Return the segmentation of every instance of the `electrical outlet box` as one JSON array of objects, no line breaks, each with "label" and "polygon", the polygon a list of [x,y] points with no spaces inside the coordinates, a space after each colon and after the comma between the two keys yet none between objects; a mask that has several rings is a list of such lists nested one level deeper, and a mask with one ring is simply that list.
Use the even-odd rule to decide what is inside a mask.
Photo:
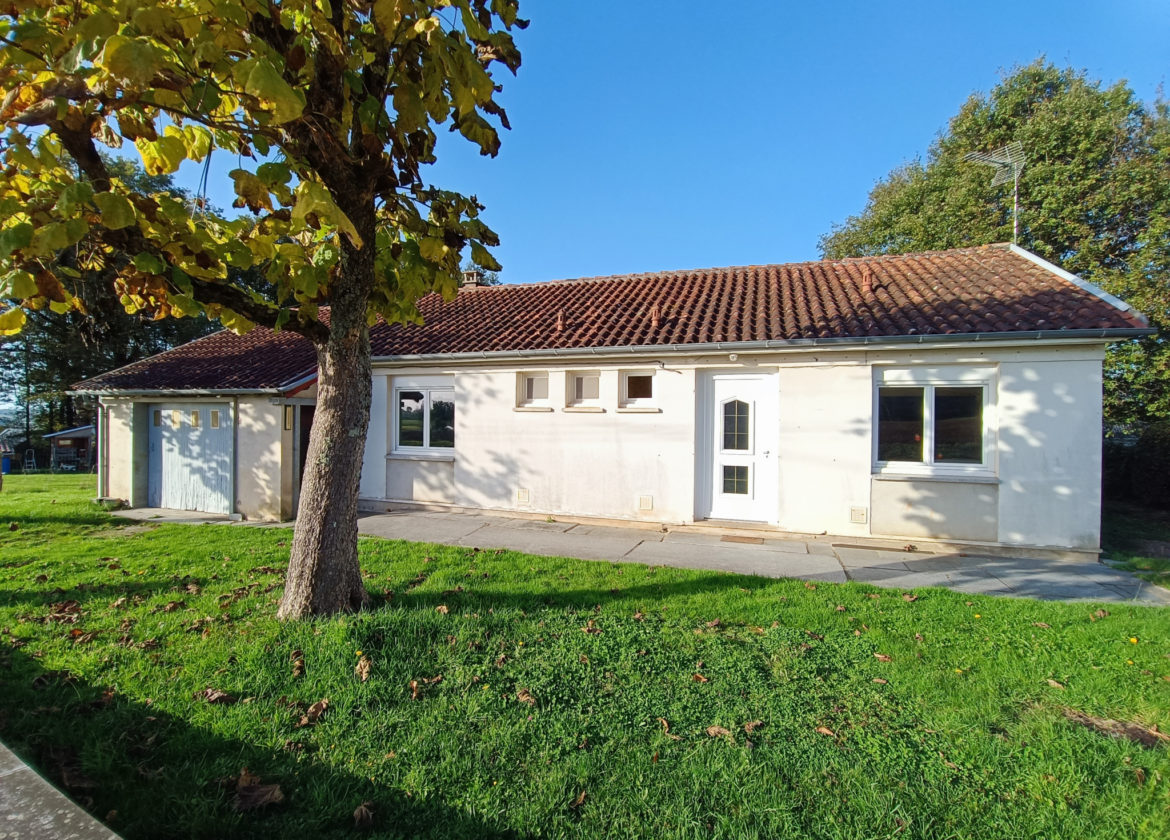
[{"label": "electrical outlet box", "polygon": [[854,524],[866,524],[868,520],[868,509],[864,507],[850,507],[850,522]]},{"label": "electrical outlet box", "polygon": [[638,511],[649,511],[653,510],[653,496],[649,495],[640,495],[638,498]]},{"label": "electrical outlet box", "polygon": [[526,504],[530,503],[530,491],[526,488],[521,488],[517,490],[517,502],[520,504]]}]

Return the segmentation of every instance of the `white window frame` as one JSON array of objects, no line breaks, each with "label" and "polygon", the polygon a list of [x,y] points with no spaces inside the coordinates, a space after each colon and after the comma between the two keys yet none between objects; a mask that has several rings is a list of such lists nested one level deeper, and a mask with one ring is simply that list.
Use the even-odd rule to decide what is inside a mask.
[{"label": "white window frame", "polygon": [[[627,370],[621,372],[620,381],[620,397],[619,406],[623,408],[652,408],[658,405],[657,398],[658,391],[654,369],[646,369],[644,370]],[[629,393],[629,378],[631,377],[649,376],[651,380],[651,396],[647,398],[630,398]]]},{"label": "white window frame", "polygon": [[[450,394],[456,407],[456,423],[458,415],[458,402],[456,390],[452,382],[420,382],[416,384],[408,380],[394,383],[391,393],[390,411],[391,417],[391,454],[407,456],[430,456],[449,458],[454,456],[456,446],[444,447],[435,447],[430,445],[430,426],[431,410],[434,394]],[[423,435],[423,442],[422,446],[400,445],[400,394],[404,392],[420,392],[424,394],[422,427]]]},{"label": "white window frame", "polygon": [[[571,370],[566,372],[566,407],[575,409],[588,408],[599,408],[601,404],[601,370],[591,369],[593,370]],[[577,380],[592,376],[597,382],[597,396],[577,398],[576,393]]]},{"label": "white window frame", "polygon": [[[547,371],[524,371],[517,374],[516,408],[529,409],[552,410],[549,398],[549,375]],[[541,382],[543,385],[544,396],[535,396]],[[530,391],[534,395],[530,397]],[[529,387],[530,383],[533,387]]]},{"label": "white window frame", "polygon": [[[995,410],[997,387],[995,370],[990,368],[947,366],[927,368],[876,368],[873,382],[871,439],[873,472],[877,475],[916,476],[926,477],[988,479],[998,475],[997,453],[997,427]],[[937,388],[979,388],[982,392],[982,464],[935,462],[934,434],[935,392]],[[923,389],[923,461],[879,461],[879,420],[880,393],[883,388],[912,388]]]}]

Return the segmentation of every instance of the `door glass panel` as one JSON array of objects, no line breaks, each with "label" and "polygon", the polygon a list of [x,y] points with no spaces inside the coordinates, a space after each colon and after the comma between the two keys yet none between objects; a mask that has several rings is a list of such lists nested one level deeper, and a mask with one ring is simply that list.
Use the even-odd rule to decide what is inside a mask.
[{"label": "door glass panel", "polygon": [[734,400],[723,404],[723,433],[722,446],[724,450],[746,451],[750,448],[749,439],[749,404],[738,400]]},{"label": "door glass panel", "polygon": [[424,393],[417,391],[400,391],[398,395],[399,406],[398,441],[398,446],[423,447]]},{"label": "door glass panel", "polygon": [[723,469],[723,493],[728,494],[748,495],[749,491],[749,467],[725,465]]},{"label": "door glass panel", "polygon": [[[432,391],[430,395],[431,400],[429,424],[430,428],[430,447],[450,448],[454,446],[455,426],[454,428],[455,410],[454,391]],[[547,378],[544,384],[547,390]]]}]

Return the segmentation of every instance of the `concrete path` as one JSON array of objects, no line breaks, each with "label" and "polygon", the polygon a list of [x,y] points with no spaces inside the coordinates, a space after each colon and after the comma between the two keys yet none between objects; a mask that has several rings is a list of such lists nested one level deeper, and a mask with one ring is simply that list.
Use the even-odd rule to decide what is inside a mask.
[{"label": "concrete path", "polygon": [[492,549],[501,548],[533,554],[662,565],[829,582],[857,581],[895,589],[937,586],[964,592],[1051,600],[1126,601],[1170,606],[1170,592],[1102,563],[910,552],[819,540],[787,539],[765,531],[756,536],[725,535],[684,530],[659,531],[642,528],[552,522],[473,513],[404,511],[363,515],[358,524],[361,533],[392,539]]},{"label": "concrete path", "polygon": [[118,840],[118,836],[48,783],[2,744],[0,744],[0,838],[48,840]]},{"label": "concrete path", "polygon": [[[660,530],[645,527],[584,524],[474,513],[405,510],[362,514],[358,525],[361,533],[392,539],[492,549],[501,548],[533,554],[662,565],[829,582],[857,581],[894,589],[936,586],[972,593],[1055,600],[1077,600],[1170,605],[1170,592],[1103,563],[1063,560],[1001,557],[899,550],[855,544],[843,538],[789,538],[770,531],[721,533],[716,529],[689,528]],[[289,523],[239,523],[222,516],[155,509],[118,510],[118,516],[149,522],[215,523],[245,527],[289,527]]]}]

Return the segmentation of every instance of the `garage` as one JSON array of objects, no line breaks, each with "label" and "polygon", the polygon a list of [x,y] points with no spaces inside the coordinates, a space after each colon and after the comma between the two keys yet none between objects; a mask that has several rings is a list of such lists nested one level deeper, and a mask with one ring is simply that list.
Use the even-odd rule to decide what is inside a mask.
[{"label": "garage", "polygon": [[232,512],[233,444],[234,440],[231,403],[156,403],[150,406],[148,504],[152,507],[226,514]]}]

